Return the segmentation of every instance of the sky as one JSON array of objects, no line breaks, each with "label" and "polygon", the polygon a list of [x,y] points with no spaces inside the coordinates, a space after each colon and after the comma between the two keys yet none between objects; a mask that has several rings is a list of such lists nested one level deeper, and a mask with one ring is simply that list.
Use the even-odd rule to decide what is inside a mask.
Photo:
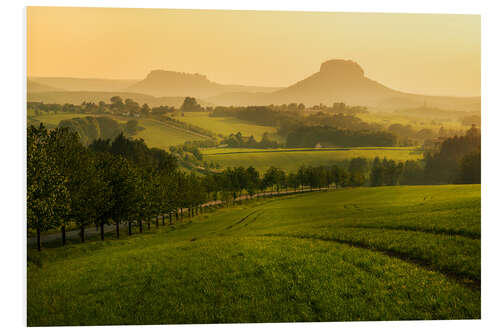
[{"label": "sky", "polygon": [[210,80],[218,83],[284,87],[292,84],[318,71],[322,62],[331,59],[349,59],[361,64],[366,76],[392,88],[406,92],[435,95],[460,96],[479,96],[481,92],[481,20],[479,15],[345,13],[311,12],[183,10],[155,9],[27,7],[27,76],[143,79],[151,70],[160,69],[203,74]]}]

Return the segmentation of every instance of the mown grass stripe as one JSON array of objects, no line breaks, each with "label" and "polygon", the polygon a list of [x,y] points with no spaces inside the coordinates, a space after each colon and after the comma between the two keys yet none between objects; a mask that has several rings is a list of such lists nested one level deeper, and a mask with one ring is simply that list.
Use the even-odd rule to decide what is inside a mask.
[{"label": "mown grass stripe", "polygon": [[382,226],[372,225],[343,225],[342,228],[362,229],[389,230],[395,230],[406,231],[419,232],[440,235],[456,236],[460,236],[475,240],[481,239],[481,235],[472,231],[464,230],[437,229],[429,229],[410,226],[392,226],[386,225]]},{"label": "mown grass stripe", "polygon": [[363,249],[379,253],[386,255],[392,258],[396,258],[415,265],[427,270],[441,273],[447,277],[471,289],[477,290],[481,288],[481,281],[475,278],[473,275],[465,273],[461,273],[441,268],[434,265],[424,260],[417,258],[408,256],[406,253],[394,250],[386,249],[378,247],[374,247],[360,241],[344,240],[339,238],[304,235],[269,234],[263,234],[264,237],[286,237],[302,239],[310,239],[328,242],[332,242],[349,245],[361,249]]},{"label": "mown grass stripe", "polygon": [[230,229],[235,226],[243,222],[249,217],[254,214],[258,212],[258,210],[255,210],[253,211],[241,219],[237,222],[233,224],[228,226],[227,228],[226,226],[226,229]]}]

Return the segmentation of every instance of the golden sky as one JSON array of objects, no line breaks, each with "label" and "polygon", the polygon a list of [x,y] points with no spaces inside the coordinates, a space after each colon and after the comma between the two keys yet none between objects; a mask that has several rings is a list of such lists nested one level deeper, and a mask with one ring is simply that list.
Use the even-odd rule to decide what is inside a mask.
[{"label": "golden sky", "polygon": [[334,58],[351,59],[359,63],[365,71],[365,75],[390,87],[407,92],[459,96],[477,96],[481,94],[481,24],[479,15],[405,14],[282,12],[145,9],[37,7],[27,7],[27,72],[29,76],[83,77],[141,79],[154,69],[161,69],[204,74],[214,82],[272,86],[287,86],[317,71],[323,61]]}]

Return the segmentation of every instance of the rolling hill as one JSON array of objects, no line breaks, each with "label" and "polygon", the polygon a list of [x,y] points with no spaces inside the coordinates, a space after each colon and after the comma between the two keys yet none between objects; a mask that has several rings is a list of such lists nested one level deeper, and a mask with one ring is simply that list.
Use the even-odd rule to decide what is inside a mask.
[{"label": "rolling hill", "polygon": [[[64,104],[66,103],[75,104],[80,104],[83,102],[91,102],[98,103],[100,100],[109,103],[111,97],[115,96],[119,96],[125,99],[129,98],[141,104],[147,103],[151,107],[163,105],[178,107],[182,105],[185,97],[178,96],[166,97],[156,97],[149,95],[137,93],[118,91],[109,92],[101,91],[49,91],[39,92],[28,90],[27,99],[30,102],[38,102]],[[197,102],[203,106],[213,105],[212,104],[199,98]]]},{"label": "rolling hill", "polygon": [[188,220],[138,234],[117,239],[108,234],[105,241],[95,241],[44,250],[40,253],[33,249],[28,249],[27,290],[27,326],[220,323],[445,319],[481,319],[481,222],[480,185],[451,185],[447,186],[400,186],[372,188],[344,189],[319,193],[307,193],[257,201],[200,215]]},{"label": "rolling hill", "polygon": [[280,88],[236,85],[225,85],[209,81],[206,76],[198,74],[180,73],[180,72],[160,70],[155,70],[150,72],[144,80],[134,84],[127,89],[128,91],[149,94],[155,96],[193,96],[198,98],[202,98],[230,92],[271,92]]},{"label": "rolling hill", "polygon": [[31,77],[28,79],[33,82],[53,87],[57,90],[76,91],[104,91],[108,92],[117,91],[122,91],[140,80],[119,80],[111,79],[89,78],[78,78],[56,77]]},{"label": "rolling hill", "polygon": [[178,115],[172,117],[185,123],[197,126],[218,134],[221,134],[225,136],[239,132],[244,136],[254,136],[257,140],[261,140],[262,136],[265,132],[272,134],[276,132],[276,127],[265,126],[238,119],[234,117],[210,117],[208,112],[185,112],[182,116]]},{"label": "rolling hill", "polygon": [[42,83],[36,82],[32,80],[28,79],[27,82],[27,91],[30,92],[35,93],[48,92],[61,91],[61,89],[56,88]]}]

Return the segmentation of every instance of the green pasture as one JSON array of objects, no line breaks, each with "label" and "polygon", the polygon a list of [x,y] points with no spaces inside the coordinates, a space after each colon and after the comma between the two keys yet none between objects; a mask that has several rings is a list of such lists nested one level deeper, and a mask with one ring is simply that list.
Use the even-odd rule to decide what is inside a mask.
[{"label": "green pasture", "polygon": [[294,172],[302,165],[318,166],[323,165],[342,164],[351,159],[357,157],[363,157],[371,160],[376,157],[392,159],[398,161],[414,160],[423,158],[422,151],[416,151],[414,147],[363,147],[365,148],[309,149],[255,149],[233,148],[207,149],[203,150],[204,160],[211,162],[218,163],[221,167],[253,166],[260,171],[264,171],[271,166],[281,168],[289,172]]},{"label": "green pasture", "polygon": [[212,131],[212,132],[226,136],[232,133],[236,134],[237,132],[241,132],[243,136],[249,136],[253,135],[256,140],[260,140],[264,132],[273,133],[277,132],[275,127],[265,126],[258,125],[231,117],[209,117],[207,112],[184,112],[184,116],[177,116],[175,118],[181,121]]},{"label": "green pasture", "polygon": [[52,114],[46,114],[35,116],[37,115],[31,115],[31,119],[49,125],[54,126],[58,126],[60,122],[60,121],[69,119],[78,118],[83,118],[89,116],[94,116],[96,115],[92,115],[80,113],[60,113],[56,114],[50,113]]},{"label": "green pasture", "polygon": [[342,189],[327,192],[298,194],[254,201],[228,208],[224,208],[145,233],[99,241],[28,252],[27,318],[29,326],[261,322],[448,319],[481,318],[480,185],[450,185],[446,186],[427,186]]},{"label": "green pasture", "polygon": [[139,126],[145,129],[140,131],[133,138],[142,138],[149,147],[161,148],[168,151],[168,148],[173,145],[177,145],[182,144],[186,141],[204,140],[206,137],[199,135],[194,132],[188,131],[183,129],[154,119],[140,118],[139,121]]},{"label": "green pasture", "polygon": [[[138,118],[139,126],[144,128],[136,134],[133,138],[142,138],[149,147],[154,147],[168,150],[170,146],[184,143],[186,141],[201,140],[205,139],[205,137],[183,129],[154,119],[144,118]],[[121,123],[124,123],[134,118],[106,115],[72,114],[61,113],[59,114],[53,114],[36,116],[32,116],[31,119],[53,126],[58,126],[61,120],[76,118],[80,117],[81,118],[90,116],[94,117],[103,116],[109,117]]]}]

